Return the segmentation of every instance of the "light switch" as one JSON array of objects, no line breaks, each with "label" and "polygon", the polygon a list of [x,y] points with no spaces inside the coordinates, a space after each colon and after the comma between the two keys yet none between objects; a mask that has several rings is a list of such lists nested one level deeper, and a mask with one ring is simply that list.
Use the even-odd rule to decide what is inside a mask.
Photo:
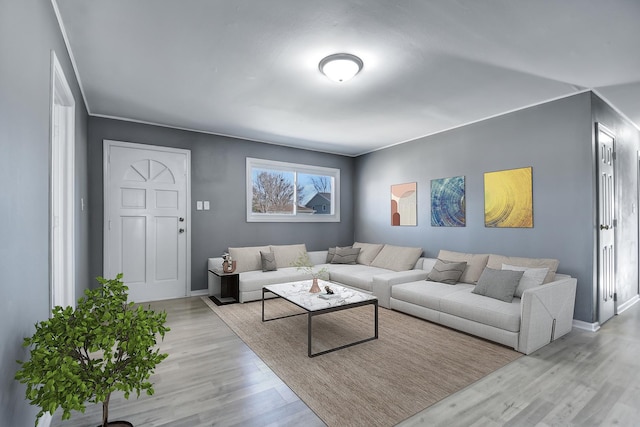
[{"label": "light switch", "polygon": [[196,204],[196,210],[202,210],[203,208],[203,202],[201,201],[197,201]]},{"label": "light switch", "polygon": [[210,202],[208,201],[204,201],[204,210],[210,210]]}]

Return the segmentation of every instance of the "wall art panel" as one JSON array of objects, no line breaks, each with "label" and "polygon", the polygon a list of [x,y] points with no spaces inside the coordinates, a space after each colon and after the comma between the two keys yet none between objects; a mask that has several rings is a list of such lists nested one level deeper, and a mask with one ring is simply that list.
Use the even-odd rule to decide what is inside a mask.
[{"label": "wall art panel", "polygon": [[431,225],[439,227],[464,227],[466,223],[465,194],[465,176],[456,176],[458,177],[444,178],[431,180]]},{"label": "wall art panel", "polygon": [[411,183],[391,185],[391,226],[417,226],[417,182]]},{"label": "wall art panel", "polygon": [[485,223],[485,227],[496,228],[533,228],[532,167],[530,167],[484,173]]}]

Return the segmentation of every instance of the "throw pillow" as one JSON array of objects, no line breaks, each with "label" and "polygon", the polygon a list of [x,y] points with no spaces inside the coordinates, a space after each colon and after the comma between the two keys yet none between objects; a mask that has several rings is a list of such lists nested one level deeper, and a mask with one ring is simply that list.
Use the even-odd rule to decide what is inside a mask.
[{"label": "throw pillow", "polygon": [[[326,263],[331,263],[333,258],[335,254],[335,251],[337,247],[332,247],[334,248],[328,248],[327,258],[326,259]],[[344,248],[351,248],[351,246],[348,246]]]},{"label": "throw pillow", "polygon": [[360,248],[361,250],[357,260],[358,264],[366,265],[370,265],[371,263],[382,249],[384,245],[382,244],[376,244],[355,242],[352,246],[354,248]]},{"label": "throw pillow", "polygon": [[356,264],[356,261],[360,252],[360,248],[344,248],[336,247],[335,253],[333,258],[331,262],[333,264]]},{"label": "throw pillow", "polygon": [[405,271],[413,269],[422,252],[422,248],[416,247],[404,247],[385,244],[381,251],[379,252],[370,265],[376,267],[397,271]]},{"label": "throw pillow", "polygon": [[334,248],[328,248],[328,251],[326,259],[326,263],[331,263],[332,260],[335,254],[336,247],[332,247]]},{"label": "throw pillow", "polygon": [[512,257],[503,256],[501,255],[491,254],[486,265],[488,267],[494,269],[501,269],[501,265],[505,264],[531,268],[550,268],[544,280],[543,284],[551,282],[555,280],[555,275],[559,265],[559,261],[556,259],[534,258]]},{"label": "throw pillow", "polygon": [[489,254],[477,254],[463,253],[445,250],[440,250],[437,258],[451,262],[467,262],[467,267],[460,279],[460,282],[472,284],[477,283],[482,272],[486,266],[489,258]]},{"label": "throw pillow", "polygon": [[536,287],[542,284],[548,272],[549,268],[531,268],[506,264],[502,264],[502,270],[523,271],[524,273],[516,289],[514,296],[520,298],[525,290]]},{"label": "throw pillow", "polygon": [[438,259],[430,273],[428,275],[426,280],[454,285],[458,282],[464,271],[467,266],[467,262],[448,262]]},{"label": "throw pillow", "polygon": [[263,272],[270,271],[275,271],[277,270],[277,266],[275,256],[276,255],[272,252],[268,252],[260,251],[261,257],[262,266],[262,270]]},{"label": "throw pillow", "polygon": [[487,267],[483,271],[477,283],[472,292],[473,293],[485,296],[507,302],[512,302],[515,291],[524,272],[520,271],[506,270],[496,270]]},{"label": "throw pillow", "polygon": [[268,251],[270,250],[269,246],[255,246],[253,247],[236,247],[238,248],[229,247],[228,251],[232,259],[236,261],[236,268],[235,273],[240,273],[248,271],[261,270],[261,260],[260,251]]},{"label": "throw pillow", "polygon": [[295,262],[300,259],[304,258],[307,254],[306,244],[293,244],[291,245],[271,245],[270,248],[275,255],[277,266],[278,268],[282,268],[294,266]]}]

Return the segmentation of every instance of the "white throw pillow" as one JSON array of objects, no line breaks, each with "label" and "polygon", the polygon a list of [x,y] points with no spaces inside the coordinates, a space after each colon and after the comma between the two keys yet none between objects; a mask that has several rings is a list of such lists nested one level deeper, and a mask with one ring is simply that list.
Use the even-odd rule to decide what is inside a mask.
[{"label": "white throw pillow", "polygon": [[356,242],[351,246],[354,248],[359,248],[361,249],[356,262],[363,265],[370,265],[371,263],[382,249],[385,244],[376,244]]},{"label": "white throw pillow", "polygon": [[262,270],[261,251],[267,252],[270,251],[269,246],[257,246],[253,247],[246,247],[228,248],[230,256],[236,261],[236,268],[235,273],[240,273],[248,271]]},{"label": "white throw pillow", "polygon": [[515,292],[514,297],[521,298],[523,293],[526,289],[533,288],[542,285],[549,270],[548,268],[535,268],[516,266],[502,263],[502,270],[523,271],[524,273],[520,280]]},{"label": "white throw pillow", "polygon": [[305,244],[294,244],[290,245],[270,245],[271,250],[275,255],[276,263],[278,268],[292,267],[296,261],[300,260],[306,256],[307,256],[307,250]]},{"label": "white throw pillow", "polygon": [[560,262],[556,259],[535,258],[511,257],[493,254],[490,254],[486,266],[490,268],[500,270],[502,264],[506,264],[511,265],[530,268],[550,268],[542,284],[545,284],[554,281],[556,272]]},{"label": "white throw pillow", "polygon": [[423,250],[417,247],[404,247],[385,244],[381,250],[376,256],[370,264],[372,266],[397,271],[404,271],[413,269]]}]

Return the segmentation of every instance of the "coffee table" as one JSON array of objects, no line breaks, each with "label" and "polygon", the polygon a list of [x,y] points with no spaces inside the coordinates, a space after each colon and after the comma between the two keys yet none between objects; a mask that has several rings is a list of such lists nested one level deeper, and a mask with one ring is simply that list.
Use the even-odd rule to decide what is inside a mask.
[{"label": "coffee table", "polygon": [[[262,290],[262,322],[270,321],[307,314],[308,318],[308,357],[314,357],[373,340],[378,338],[378,300],[375,296],[338,285],[327,281],[319,280],[321,290],[328,284],[337,296],[329,299],[324,299],[319,296],[326,293],[310,293],[311,280],[265,285]],[[367,305],[374,305],[374,336],[354,342],[318,352],[312,354],[312,342],[313,332],[312,323],[313,317],[327,313],[359,307]],[[303,309],[305,312],[273,318],[265,319],[265,297],[266,293],[271,293],[290,302]]]}]

